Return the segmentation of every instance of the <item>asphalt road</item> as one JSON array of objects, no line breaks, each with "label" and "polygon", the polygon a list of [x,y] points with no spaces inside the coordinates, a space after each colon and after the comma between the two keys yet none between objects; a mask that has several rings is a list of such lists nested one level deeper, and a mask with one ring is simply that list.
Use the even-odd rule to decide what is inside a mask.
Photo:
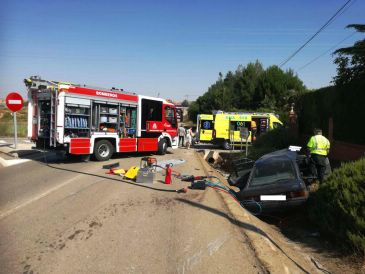
[{"label": "asphalt road", "polygon": [[[152,184],[140,185],[122,180],[119,176],[105,174],[102,166],[106,162],[70,162],[49,153],[47,166],[39,155],[34,160],[0,169],[0,273],[262,273],[264,270],[240,228],[234,224],[222,199],[214,190],[190,190],[185,195],[174,191],[186,185],[175,178],[173,185],[165,185],[160,181],[164,178],[158,174],[158,182]],[[192,150],[179,149],[158,159],[184,159],[186,162],[174,168],[183,173],[199,175],[204,174],[201,163]],[[131,156],[109,160],[109,163],[119,162],[124,169],[134,165],[139,165],[140,156]]]}]

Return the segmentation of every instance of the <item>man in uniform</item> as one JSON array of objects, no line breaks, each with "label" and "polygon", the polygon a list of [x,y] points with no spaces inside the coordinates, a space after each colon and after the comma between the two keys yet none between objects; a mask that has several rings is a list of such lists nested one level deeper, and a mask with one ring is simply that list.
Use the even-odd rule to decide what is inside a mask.
[{"label": "man in uniform", "polygon": [[309,151],[311,155],[311,161],[310,163],[311,171],[313,175],[317,174],[318,179],[322,184],[325,175],[327,160],[328,162],[327,156],[329,152],[330,147],[330,143],[328,139],[322,135],[322,130],[320,129],[315,129],[314,132],[314,136],[311,137],[307,145]]},{"label": "man in uniform", "polygon": [[179,146],[182,147],[184,146],[184,140],[186,133],[186,131],[182,124],[181,123],[178,129],[179,142]]}]

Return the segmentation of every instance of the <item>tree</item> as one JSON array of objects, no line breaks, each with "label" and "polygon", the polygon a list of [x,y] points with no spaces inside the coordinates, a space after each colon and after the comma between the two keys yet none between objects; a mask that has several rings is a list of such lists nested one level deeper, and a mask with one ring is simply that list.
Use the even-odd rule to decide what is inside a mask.
[{"label": "tree", "polygon": [[271,66],[265,70],[260,62],[256,61],[255,63],[250,63],[245,66],[239,65],[235,72],[230,71],[224,76],[220,71],[217,81],[209,87],[207,91],[202,96],[198,97],[194,104],[189,107],[189,117],[191,111],[191,117],[195,119],[197,113],[210,113],[214,110],[233,111],[254,110],[262,109],[279,110],[285,107],[288,103],[289,98],[293,97],[306,91],[306,89],[302,82],[292,70],[283,71],[278,66]]},{"label": "tree", "polygon": [[[337,76],[334,77],[333,82],[337,85],[343,85],[351,82],[358,79],[365,79],[365,39],[355,42],[353,46],[344,48],[337,49],[334,53],[338,55],[334,62],[337,66]],[[353,28],[358,32],[365,33],[365,25],[361,24],[351,24],[345,28]]]},{"label": "tree", "polygon": [[190,121],[195,121],[197,120],[197,116],[199,113],[199,106],[197,102],[195,101],[193,102],[191,102],[188,109],[188,116]]},{"label": "tree", "polygon": [[185,107],[189,107],[189,101],[185,99],[184,101],[183,99],[183,103],[182,101],[181,106]]}]

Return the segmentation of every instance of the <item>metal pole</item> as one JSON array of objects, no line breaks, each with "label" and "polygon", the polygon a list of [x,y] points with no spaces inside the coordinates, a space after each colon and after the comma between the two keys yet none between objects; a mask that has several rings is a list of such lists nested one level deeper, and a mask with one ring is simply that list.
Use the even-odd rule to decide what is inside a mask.
[{"label": "metal pole", "polygon": [[[250,130],[249,133],[246,139],[246,147],[245,151],[246,157],[247,159],[248,151],[248,139],[251,134]],[[251,138],[251,142],[252,144],[252,140]]]},{"label": "metal pole", "polygon": [[16,112],[13,112],[14,128],[14,148],[17,149],[17,123],[16,116]]}]

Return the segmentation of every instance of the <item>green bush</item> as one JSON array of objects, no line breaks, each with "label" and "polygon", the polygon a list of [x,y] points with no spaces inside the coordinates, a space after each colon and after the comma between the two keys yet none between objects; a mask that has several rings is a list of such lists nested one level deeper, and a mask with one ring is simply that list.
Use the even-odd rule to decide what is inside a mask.
[{"label": "green bush", "polygon": [[263,155],[274,151],[282,149],[287,148],[291,145],[298,145],[299,143],[298,139],[291,133],[289,129],[285,128],[277,128],[266,133],[258,137],[249,151],[249,158],[253,159],[257,159]]},{"label": "green bush", "polygon": [[344,164],[333,172],[330,176],[320,187],[318,191],[312,195],[309,201],[308,206],[309,217],[311,221],[318,225],[323,234],[333,238],[346,249],[352,249],[353,251],[365,254],[365,158],[358,161]]}]

